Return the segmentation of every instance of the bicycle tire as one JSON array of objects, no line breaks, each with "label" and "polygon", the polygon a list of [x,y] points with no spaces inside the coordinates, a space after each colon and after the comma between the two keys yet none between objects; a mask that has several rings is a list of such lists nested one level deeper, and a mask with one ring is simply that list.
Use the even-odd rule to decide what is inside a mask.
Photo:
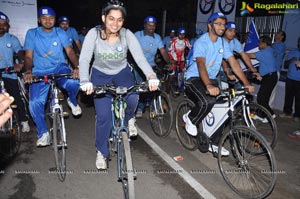
[{"label": "bicycle tire", "polygon": [[20,148],[21,142],[21,131],[19,123],[16,115],[14,113],[11,118],[8,121],[4,123],[0,129],[1,147],[1,148],[3,151],[4,152],[0,152],[0,155],[3,160],[7,160],[13,158],[18,152]]},{"label": "bicycle tire", "polygon": [[[262,106],[256,103],[252,102],[246,105],[247,109],[249,106],[250,114],[248,118],[247,118],[249,126],[252,127],[264,136],[264,137],[273,149],[275,147],[277,142],[278,136],[278,131],[276,122],[268,110]],[[244,125],[248,126],[243,115],[243,107],[239,106],[236,111],[236,123],[239,125]],[[267,122],[265,124],[263,120]],[[255,126],[250,125],[251,123]]]},{"label": "bicycle tire", "polygon": [[173,122],[173,110],[171,102],[168,96],[165,92],[160,90],[161,91],[154,92],[151,100],[149,113],[150,123],[153,131],[157,136],[162,137],[166,137],[170,134]]},{"label": "bicycle tire", "polygon": [[56,170],[59,179],[62,183],[65,180],[66,176],[66,153],[65,148],[66,150],[65,142],[63,137],[63,133],[64,129],[63,128],[64,121],[62,114],[59,112],[61,111],[55,111],[54,115],[53,116],[53,127],[52,125],[53,131],[53,145],[55,158]]},{"label": "bicycle tire", "polygon": [[124,193],[124,198],[127,199],[133,199],[135,198],[134,179],[134,171],[133,166],[131,153],[129,141],[127,133],[125,131],[121,131],[120,133],[122,137],[122,141],[120,144],[120,152],[119,150],[120,156],[120,162],[121,180]]},{"label": "bicycle tire", "polygon": [[183,147],[189,150],[196,150],[198,147],[196,137],[188,134],[185,129],[185,123],[183,120],[183,115],[189,111],[194,105],[194,104],[191,100],[187,99],[185,99],[179,103],[176,110],[176,122],[175,127],[176,125],[176,131],[178,138],[180,142]]},{"label": "bicycle tire", "polygon": [[[277,164],[272,149],[263,136],[255,130],[246,126],[234,126],[231,130],[224,133],[219,142],[218,157],[218,165],[223,178],[229,187],[240,196],[244,198],[254,199],[255,198],[265,198],[271,193],[275,186],[277,175],[276,173],[277,169]],[[222,156],[221,153],[222,147],[230,151],[230,156]],[[257,151],[254,153],[249,153],[250,150],[252,152]]]}]

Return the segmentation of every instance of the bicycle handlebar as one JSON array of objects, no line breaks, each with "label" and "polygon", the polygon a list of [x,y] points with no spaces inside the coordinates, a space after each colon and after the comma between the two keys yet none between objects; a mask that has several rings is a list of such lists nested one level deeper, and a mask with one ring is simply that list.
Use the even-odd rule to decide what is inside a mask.
[{"label": "bicycle handlebar", "polygon": [[67,73],[69,74],[53,74],[49,75],[37,76],[33,76],[32,78],[32,82],[38,82],[45,81],[43,82],[47,83],[52,80],[55,80],[59,78],[73,78],[73,74],[71,73]]},{"label": "bicycle handlebar", "polygon": [[18,72],[14,70],[14,66],[11,66],[3,68],[0,69],[0,73],[18,73]]},{"label": "bicycle handlebar", "polygon": [[142,83],[134,85],[128,88],[126,87],[120,86],[116,87],[116,86],[112,84],[108,84],[101,86],[95,86],[94,88],[94,92],[97,96],[98,95],[106,93],[109,93],[115,96],[122,95],[126,94],[132,91],[140,93],[144,92],[148,92],[149,91],[148,87],[148,83],[146,82],[142,82]]}]

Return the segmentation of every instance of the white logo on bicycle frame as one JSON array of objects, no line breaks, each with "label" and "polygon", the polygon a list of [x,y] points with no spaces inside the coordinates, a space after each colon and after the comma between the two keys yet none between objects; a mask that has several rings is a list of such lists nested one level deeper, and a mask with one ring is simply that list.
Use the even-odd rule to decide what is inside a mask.
[{"label": "white logo on bicycle frame", "polygon": [[209,112],[205,119],[206,122],[208,126],[213,126],[213,125],[215,121],[215,117],[213,113],[211,112]]}]

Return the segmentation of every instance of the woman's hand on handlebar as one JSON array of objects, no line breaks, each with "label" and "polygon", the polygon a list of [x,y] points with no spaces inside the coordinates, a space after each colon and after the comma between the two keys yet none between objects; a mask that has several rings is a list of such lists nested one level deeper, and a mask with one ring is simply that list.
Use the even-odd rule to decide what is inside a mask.
[{"label": "woman's hand on handlebar", "polygon": [[152,74],[148,76],[148,83],[149,89],[150,91],[154,91],[158,89],[159,83],[160,82],[159,79],[158,80],[154,74]]},{"label": "woman's hand on handlebar", "polygon": [[209,95],[214,96],[216,96],[220,94],[220,89],[218,87],[211,85],[207,85],[206,88],[209,93]]},{"label": "woman's hand on handlebar", "polygon": [[80,89],[85,92],[86,92],[87,96],[88,95],[92,94],[94,90],[93,89],[93,84],[90,82],[83,82],[85,83],[80,83]]}]

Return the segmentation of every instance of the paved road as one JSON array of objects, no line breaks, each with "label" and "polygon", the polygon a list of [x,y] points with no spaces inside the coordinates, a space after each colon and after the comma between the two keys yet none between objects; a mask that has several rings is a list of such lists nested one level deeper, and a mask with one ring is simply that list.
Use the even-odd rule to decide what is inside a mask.
[{"label": "paved road", "polygon": [[[18,156],[8,163],[0,165],[0,199],[30,198],[39,199],[67,198],[72,199],[94,199],[98,198],[117,199],[122,198],[121,184],[116,181],[116,164],[114,158],[110,163],[110,169],[106,172],[99,172],[95,170],[94,128],[94,107],[83,107],[83,115],[80,119],[68,118],[66,122],[68,133],[68,146],[67,153],[68,175],[65,182],[61,183],[55,174],[48,171],[55,166],[52,147],[40,148],[35,147],[36,140],[34,131],[29,134],[23,134],[23,140],[22,147]],[[140,131],[140,137],[132,142],[134,165],[138,172],[136,183],[136,191],[137,199],[164,199],[170,198],[174,199],[181,198],[187,199],[208,198],[207,192],[216,198],[240,198],[227,187],[219,172],[216,159],[209,153],[204,154],[198,151],[188,151],[181,146],[174,131],[166,138],[158,138],[153,134],[145,113],[142,119],[137,121]],[[277,184],[269,198],[297,198],[300,194],[300,160],[298,154],[300,150],[300,140],[294,140],[287,137],[288,132],[296,129],[297,124],[291,120],[278,118],[279,136],[275,152],[279,171]],[[183,157],[182,161],[174,162],[172,158],[179,155]],[[174,106],[180,98],[173,100]],[[185,182],[183,178],[189,180],[189,184]],[[154,142],[149,145],[149,139]],[[171,166],[166,162],[172,162]]]}]

